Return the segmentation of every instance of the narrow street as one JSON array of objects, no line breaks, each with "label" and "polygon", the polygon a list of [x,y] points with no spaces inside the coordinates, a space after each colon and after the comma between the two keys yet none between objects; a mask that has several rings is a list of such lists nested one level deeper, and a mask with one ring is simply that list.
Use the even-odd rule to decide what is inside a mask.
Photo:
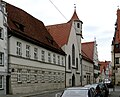
[{"label": "narrow street", "polygon": [[[109,97],[120,97],[120,86],[116,86],[115,88],[115,92],[114,93],[113,88],[110,88],[109,90],[110,94]],[[54,92],[42,94],[38,95],[30,96],[31,97],[56,97],[54,96],[58,93],[60,93],[60,91],[58,92],[59,91],[55,92]]]}]

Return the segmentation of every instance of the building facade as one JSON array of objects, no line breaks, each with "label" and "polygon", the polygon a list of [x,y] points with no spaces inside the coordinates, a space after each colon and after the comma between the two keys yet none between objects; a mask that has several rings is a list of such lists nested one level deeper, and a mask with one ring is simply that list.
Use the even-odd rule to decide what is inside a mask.
[{"label": "building facade", "polygon": [[[4,28],[3,24],[1,24],[1,30],[6,29],[3,36],[2,35],[3,33],[0,33],[1,36],[0,41],[0,62],[1,62],[0,67],[0,87],[3,83],[2,89],[4,86],[7,94],[29,93],[30,93],[38,91],[43,91],[48,90],[65,88],[65,58],[66,54],[65,53],[58,45],[53,39],[47,30],[42,21],[40,21],[21,9],[2,1],[2,4],[4,4],[4,10],[5,8],[7,14],[6,17],[7,23],[7,27],[8,28]],[[9,74],[7,78],[6,77],[6,70],[8,70]],[[4,16],[6,15],[1,13],[3,12],[1,11],[0,15],[3,19],[3,14]],[[7,61],[4,61],[8,60],[8,64],[7,66]],[[1,60],[5,59],[2,62]],[[5,84],[4,84],[6,81],[6,87]],[[2,38],[4,36],[6,38]],[[7,55],[8,55],[8,59],[7,59]],[[8,37],[6,36],[5,35],[8,35]],[[0,20],[0,21],[4,21],[2,20]],[[1,88],[0,91],[1,93]]]},{"label": "building facade", "polygon": [[93,84],[94,75],[93,77],[94,73],[93,74],[94,69],[94,65],[93,61],[92,61],[88,58],[86,56],[82,56],[82,67],[81,67],[82,69],[81,73],[82,71],[81,76],[82,76],[81,83],[82,81],[81,85],[83,86],[89,84]]},{"label": "building facade", "polygon": [[109,80],[111,81],[112,79],[112,62],[108,61],[101,61],[99,62],[100,66],[100,79],[99,80],[104,82],[106,80],[104,79]]},{"label": "building facade", "polygon": [[112,46],[111,51],[112,62],[113,72],[113,80],[115,83],[113,84],[120,84],[120,9],[118,9],[117,12],[117,17],[115,25],[115,31],[114,36],[112,41],[112,45],[111,48]]},{"label": "building facade", "polygon": [[66,73],[66,87],[77,86],[81,85],[81,46],[82,30],[82,26],[83,22],[78,18],[76,11],[76,10],[75,8],[73,15],[70,20],[66,23],[58,24],[56,25],[52,25],[46,26],[48,30],[58,44],[66,54],[66,65],[65,69]]},{"label": "building facade", "polygon": [[[83,68],[87,69],[85,71],[87,72],[85,73],[82,73],[82,80],[83,78],[86,79],[86,73],[88,75],[87,76],[91,78],[92,79],[87,78],[88,81],[84,81],[84,85],[85,84],[89,83],[87,82],[91,83],[95,83],[97,78],[98,78],[100,71],[99,65],[98,62],[99,62],[98,57],[97,47],[96,40],[95,41],[82,43],[82,55],[83,59],[82,64],[82,68]],[[88,69],[84,68],[87,67]]]},{"label": "building facade", "polygon": [[6,16],[7,16],[5,7],[5,3],[1,3],[1,0],[0,2],[0,94],[6,94],[6,85],[7,81],[5,80],[7,80],[8,70],[8,59],[7,61],[8,57],[8,49],[7,40],[8,42],[7,37],[7,23],[6,22],[7,20]]}]

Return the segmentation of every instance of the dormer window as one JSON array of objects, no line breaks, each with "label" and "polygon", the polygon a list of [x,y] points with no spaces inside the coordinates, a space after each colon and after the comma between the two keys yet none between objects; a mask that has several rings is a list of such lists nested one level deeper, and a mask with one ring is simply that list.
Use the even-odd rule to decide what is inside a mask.
[{"label": "dormer window", "polygon": [[24,25],[19,23],[15,21],[13,21],[13,22],[18,29],[23,32],[24,32],[25,25],[24,27]]},{"label": "dormer window", "polygon": [[47,37],[46,38],[49,43],[53,45],[54,41],[51,39]]}]

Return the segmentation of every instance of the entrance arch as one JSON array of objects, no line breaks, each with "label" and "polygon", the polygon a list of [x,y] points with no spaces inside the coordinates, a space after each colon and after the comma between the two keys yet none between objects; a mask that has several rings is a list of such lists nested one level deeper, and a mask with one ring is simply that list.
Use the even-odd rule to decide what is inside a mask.
[{"label": "entrance arch", "polygon": [[73,73],[72,78],[72,87],[75,86],[75,75]]}]

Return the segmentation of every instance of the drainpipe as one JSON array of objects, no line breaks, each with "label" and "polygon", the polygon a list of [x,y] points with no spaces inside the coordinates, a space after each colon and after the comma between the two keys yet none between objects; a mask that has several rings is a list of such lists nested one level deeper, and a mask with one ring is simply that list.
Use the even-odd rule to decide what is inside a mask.
[{"label": "drainpipe", "polygon": [[66,87],[66,56],[68,55],[65,55],[65,89]]}]

